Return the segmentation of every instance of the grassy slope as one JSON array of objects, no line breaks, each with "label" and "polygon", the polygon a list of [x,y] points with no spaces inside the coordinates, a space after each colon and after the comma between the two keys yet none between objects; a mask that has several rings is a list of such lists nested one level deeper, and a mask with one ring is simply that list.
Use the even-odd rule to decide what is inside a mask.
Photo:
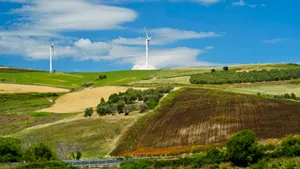
[{"label": "grassy slope", "polygon": [[[74,88],[79,87],[85,82],[93,82],[96,86],[119,85],[126,85],[131,82],[141,80],[155,74],[158,70],[142,71],[133,71],[129,70],[127,71],[101,72],[97,73],[62,73],[58,72],[53,74],[50,74],[46,72],[37,72],[15,73],[0,73],[0,79],[4,78],[6,82],[11,82],[21,84],[31,84],[40,85],[53,86],[67,88]],[[105,80],[96,80],[100,74],[106,74],[108,78]]]},{"label": "grassy slope", "polygon": [[274,95],[281,95],[287,93],[294,93],[298,96],[300,96],[300,85],[294,84],[283,84],[279,85],[274,85],[258,86],[254,87],[240,88],[236,88],[231,90],[239,91],[256,94],[257,92],[269,94]]},{"label": "grassy slope", "polygon": [[[186,76],[194,74],[204,73],[206,72],[210,72],[213,68],[217,70],[217,71],[222,70],[222,67],[190,67],[185,68],[176,68],[166,69],[158,73],[157,77],[160,78],[168,78],[173,77]],[[235,65],[229,66],[230,70],[260,70],[264,69],[268,70],[273,69],[285,69],[294,68],[298,68],[300,67],[295,65],[279,64],[249,64],[245,65]]]},{"label": "grassy slope", "polygon": [[254,131],[260,139],[279,138],[289,134],[295,134],[300,132],[300,124],[298,120],[300,117],[300,103],[296,102],[284,101],[270,99],[254,96],[213,90],[192,88],[182,89],[169,96],[172,98],[167,100],[156,112],[143,117],[132,127],[126,133],[121,139],[116,149],[114,150],[113,155],[122,154],[130,152],[134,154],[145,154],[153,152],[158,152],[159,149],[171,148],[175,149],[170,151],[176,152],[176,148],[181,151],[180,147],[186,147],[198,145],[212,145],[217,143],[221,143],[226,140],[228,136],[240,130],[246,129],[250,129]]},{"label": "grassy slope", "polygon": [[34,138],[35,140],[45,142],[51,144],[55,149],[60,144],[64,143],[70,147],[77,145],[81,150],[84,159],[88,158],[92,159],[101,158],[108,154],[113,150],[115,141],[121,134],[138,116],[130,115],[134,117],[128,118],[121,117],[119,118],[102,118],[96,117],[88,119],[84,119],[73,121],[66,123],[55,124],[47,127],[29,130],[30,131],[18,134],[16,135],[26,142],[26,138]]}]

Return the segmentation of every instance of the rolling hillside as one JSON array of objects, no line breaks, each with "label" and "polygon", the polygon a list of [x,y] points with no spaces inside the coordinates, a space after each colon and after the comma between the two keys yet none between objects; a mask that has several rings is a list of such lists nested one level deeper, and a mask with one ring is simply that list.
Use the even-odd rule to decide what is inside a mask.
[{"label": "rolling hillside", "polygon": [[259,139],[281,138],[288,134],[296,134],[300,133],[300,102],[295,102],[270,99],[252,95],[247,95],[216,90],[212,90],[197,88],[185,88],[173,93],[163,102],[161,107],[155,112],[143,117],[123,135],[117,147],[112,153],[112,155],[145,154],[158,154],[173,153],[196,150],[222,143],[230,136],[234,133],[240,130],[249,129],[254,131]]}]

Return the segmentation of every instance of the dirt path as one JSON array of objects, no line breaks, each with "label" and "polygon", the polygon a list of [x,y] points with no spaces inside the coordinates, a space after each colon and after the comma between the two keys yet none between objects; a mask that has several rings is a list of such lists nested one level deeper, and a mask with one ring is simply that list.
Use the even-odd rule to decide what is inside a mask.
[{"label": "dirt path", "polygon": [[69,90],[60,88],[53,87],[41,86],[33,85],[29,85],[11,84],[0,84],[0,93],[28,93],[30,92],[45,93],[51,92],[56,93],[69,92]]},{"label": "dirt path", "polygon": [[101,87],[83,90],[84,91],[70,93],[63,96],[57,99],[52,107],[40,110],[38,111],[41,112],[64,113],[80,112],[85,110],[86,108],[91,107],[96,107],[100,102],[100,98],[104,98],[106,101],[110,95],[115,93],[124,92],[128,89],[127,87],[109,86],[106,87]]}]

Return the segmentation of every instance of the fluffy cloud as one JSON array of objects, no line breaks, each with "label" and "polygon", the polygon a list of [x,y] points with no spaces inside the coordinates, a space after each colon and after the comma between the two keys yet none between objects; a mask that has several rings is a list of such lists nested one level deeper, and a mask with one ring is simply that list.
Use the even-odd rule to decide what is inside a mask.
[{"label": "fluffy cloud", "polygon": [[[223,36],[224,35],[213,32],[198,32],[185,30],[181,30],[172,28],[159,28],[155,29],[150,29],[148,30],[149,34],[149,36],[153,36],[152,40],[151,41],[151,45],[161,45],[170,43],[181,40],[194,39],[211,38]],[[128,38],[120,37],[117,39],[113,39],[113,43],[117,44],[128,45],[144,45],[145,43],[145,36],[144,37],[132,38]]]},{"label": "fluffy cloud", "polygon": [[31,23],[30,25],[26,24],[18,23],[22,26],[26,28],[42,30],[68,31],[73,30],[101,30],[106,29],[119,28],[121,24],[135,20],[137,16],[136,12],[126,8],[117,7],[98,4],[94,4],[84,0],[64,0],[66,1],[58,0],[32,0],[27,4],[20,8],[14,9],[10,12],[12,13],[19,14],[23,16],[23,20],[27,20],[27,22]]},{"label": "fluffy cloud", "polygon": [[237,7],[238,6],[247,6],[252,8],[256,8],[257,6],[254,4],[248,4],[246,3],[242,0],[241,0],[237,2],[233,2],[232,5],[233,6]]}]

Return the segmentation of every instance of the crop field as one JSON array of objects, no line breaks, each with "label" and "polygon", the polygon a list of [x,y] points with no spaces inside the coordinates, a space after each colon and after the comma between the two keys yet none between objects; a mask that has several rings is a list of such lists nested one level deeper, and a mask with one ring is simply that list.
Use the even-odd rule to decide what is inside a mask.
[{"label": "crop field", "polygon": [[99,87],[90,89],[86,89],[82,91],[69,93],[62,96],[56,100],[54,105],[48,108],[43,109],[38,111],[44,112],[63,113],[83,112],[86,108],[92,107],[96,107],[100,102],[100,99],[103,98],[107,100],[111,94],[122,92],[124,92],[129,88],[125,87],[111,86],[107,86],[105,87]]},{"label": "crop field", "polygon": [[157,79],[145,80],[139,81],[136,83],[147,84],[156,84],[154,83],[161,84],[159,83],[168,84],[190,84],[190,76],[180,76],[182,77],[167,78],[161,79]]},{"label": "crop field", "polygon": [[115,118],[109,117],[84,119],[62,123],[57,124],[46,127],[29,130],[29,132],[18,133],[15,135],[26,143],[27,138],[31,138],[32,140],[45,142],[53,146],[56,150],[60,144],[64,144],[70,149],[75,146],[82,152],[82,159],[91,158],[93,159],[98,158],[102,158],[108,154],[112,151],[115,145],[118,138],[126,128],[134,122],[137,116],[133,116],[125,117],[123,114],[122,117]]},{"label": "crop field", "polygon": [[[156,152],[159,154],[160,150],[170,149],[169,153],[175,153],[181,151],[183,147],[188,151],[198,146],[208,146],[218,144],[222,144],[226,139],[234,133],[241,130],[249,129],[254,131],[259,139],[266,139],[281,138],[288,134],[299,134],[300,130],[300,103],[296,102],[268,99],[259,96],[249,95],[213,90],[197,88],[183,88],[168,95],[164,102],[161,103],[162,106],[155,111],[144,116],[122,136],[117,147],[112,153],[112,155],[131,154],[151,154],[151,152]],[[167,151],[163,151],[165,155]]]},{"label": "crop field", "polygon": [[257,92],[274,95],[281,95],[287,93],[293,93],[297,95],[295,96],[300,96],[300,84],[280,84],[282,85],[277,85],[259,86],[252,87],[240,88],[235,88],[231,90],[246,92],[247,93],[252,93],[256,94]]},{"label": "crop field", "polygon": [[[51,74],[47,72],[38,72],[16,73],[0,73],[0,79],[6,83],[27,84],[37,85],[52,86],[65,88],[69,88],[68,89],[81,87],[85,83],[91,83],[97,86],[125,85],[128,85],[128,83],[140,80],[147,79],[152,75],[159,71],[157,70],[142,71],[134,70],[128,70],[126,71],[103,72],[93,73],[63,73],[59,72]],[[103,80],[98,80],[98,76],[103,74],[107,75],[107,79]]]},{"label": "crop field", "polygon": [[69,92],[69,90],[60,88],[44,86],[28,85],[10,84],[8,84],[0,83],[0,93],[64,93]]},{"label": "crop field", "polygon": [[[172,68],[163,70],[159,72],[158,71],[157,78],[166,78],[184,76],[188,76],[196,74],[203,73],[211,72],[211,69],[216,69],[214,70],[219,71],[223,70],[221,66],[217,67],[196,67],[176,68]],[[266,69],[264,70],[277,69],[287,69],[300,68],[300,66],[299,65],[283,64],[249,64],[245,65],[235,65],[229,66],[230,71],[231,70],[238,71],[244,71],[261,70]]]}]

